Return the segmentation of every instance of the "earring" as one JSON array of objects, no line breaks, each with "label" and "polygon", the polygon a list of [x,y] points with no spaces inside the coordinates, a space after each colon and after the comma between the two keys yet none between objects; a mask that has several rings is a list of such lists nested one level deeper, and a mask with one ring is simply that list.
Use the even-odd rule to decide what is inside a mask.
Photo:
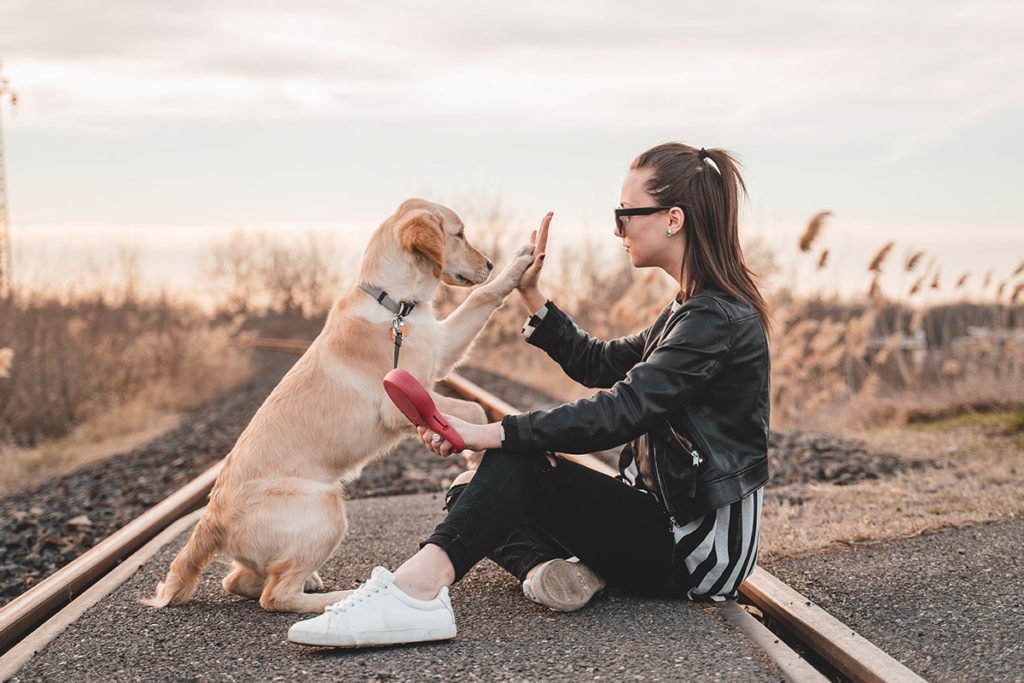
[{"label": "earring", "polygon": [[667,229],[667,237],[671,237],[673,234],[670,228],[668,231]]}]

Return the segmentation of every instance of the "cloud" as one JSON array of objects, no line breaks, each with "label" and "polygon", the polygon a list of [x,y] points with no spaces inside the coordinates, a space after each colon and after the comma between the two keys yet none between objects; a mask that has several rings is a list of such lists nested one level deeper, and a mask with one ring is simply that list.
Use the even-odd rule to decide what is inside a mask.
[{"label": "cloud", "polygon": [[500,2],[450,0],[367,3],[302,0],[287,3],[189,0],[171,3],[104,0],[99,7],[62,0],[7,0],[0,11],[0,25],[17,26],[4,50],[9,72],[22,95],[22,121],[71,126],[86,124],[117,127],[131,121],[308,119],[325,118],[353,121],[447,121],[454,125],[548,129],[640,130],[678,125],[737,133],[756,130],[765,140],[874,138],[888,159],[899,159],[954,132],[983,106],[1005,107],[1013,102],[994,99],[1024,68],[1014,29],[1024,12],[1009,1],[986,3],[984,10],[948,0],[936,2],[822,4],[806,0],[773,7],[754,2],[722,3],[697,9],[676,2],[588,0]]}]

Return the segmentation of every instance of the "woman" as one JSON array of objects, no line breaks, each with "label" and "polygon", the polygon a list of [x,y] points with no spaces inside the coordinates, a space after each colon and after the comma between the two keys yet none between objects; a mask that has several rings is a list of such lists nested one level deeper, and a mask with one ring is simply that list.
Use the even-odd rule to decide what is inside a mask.
[{"label": "woman", "polygon": [[[605,388],[592,397],[548,410],[505,416],[500,423],[476,425],[448,418],[472,450],[487,450],[477,472],[460,474],[448,495],[448,517],[394,574],[379,566],[367,583],[319,617],[294,624],[288,635],[293,642],[323,645],[365,645],[453,638],[456,630],[447,588],[488,555],[523,581],[525,595],[556,610],[580,609],[606,583],[632,594],[715,600],[730,598],[755,565],[763,487],[766,482],[769,399],[768,310],[742,257],[738,233],[738,203],[746,189],[730,154],[669,142],[637,156],[623,183],[620,208],[615,210],[615,230],[635,268],[660,267],[678,282],[680,292],[646,331],[607,342],[588,337],[542,293],[540,280],[551,213],[533,236],[536,256],[517,287],[531,317],[524,330],[530,343],[544,349],[570,376],[586,386]],[[607,477],[553,454],[590,452],[624,444],[618,478]],[[450,455],[451,444],[421,427],[419,436],[434,453]]]}]

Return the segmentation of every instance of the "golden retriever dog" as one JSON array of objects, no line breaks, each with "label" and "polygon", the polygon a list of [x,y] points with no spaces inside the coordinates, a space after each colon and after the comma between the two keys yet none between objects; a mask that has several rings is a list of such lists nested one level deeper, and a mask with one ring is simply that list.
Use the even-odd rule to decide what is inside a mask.
[{"label": "golden retriever dog", "polygon": [[[360,285],[369,285],[387,293],[392,302],[413,302],[416,306],[405,318],[405,336],[398,364],[428,387],[455,367],[490,316],[512,290],[532,260],[532,247],[521,247],[498,276],[476,290],[444,320],[436,319],[430,305],[439,282],[468,286],[485,282],[494,266],[466,240],[462,221],[451,209],[422,199],[409,199],[373,233],[362,260],[358,284],[336,301],[321,333],[263,403],[224,461],[203,516],[147,604],[156,607],[189,602],[205,566],[217,552],[231,559],[234,567],[221,583],[226,591],[258,600],[266,610],[303,613],[321,611],[350,592],[306,593],[324,588],[317,571],[338,545],[347,528],[341,482],[354,479],[367,462],[387,452],[415,429],[386,396],[381,380],[393,366],[395,346],[392,335],[394,313]],[[479,423],[487,421],[480,405],[431,393],[440,410]]]}]

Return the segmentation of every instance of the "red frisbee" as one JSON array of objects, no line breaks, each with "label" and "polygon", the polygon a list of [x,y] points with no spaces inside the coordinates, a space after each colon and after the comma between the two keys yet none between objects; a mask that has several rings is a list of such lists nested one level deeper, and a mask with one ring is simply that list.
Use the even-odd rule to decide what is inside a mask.
[{"label": "red frisbee", "polygon": [[452,444],[454,453],[465,449],[465,441],[439,412],[426,389],[408,372],[399,368],[388,371],[383,380],[384,388],[395,405],[414,424],[434,431]]}]

